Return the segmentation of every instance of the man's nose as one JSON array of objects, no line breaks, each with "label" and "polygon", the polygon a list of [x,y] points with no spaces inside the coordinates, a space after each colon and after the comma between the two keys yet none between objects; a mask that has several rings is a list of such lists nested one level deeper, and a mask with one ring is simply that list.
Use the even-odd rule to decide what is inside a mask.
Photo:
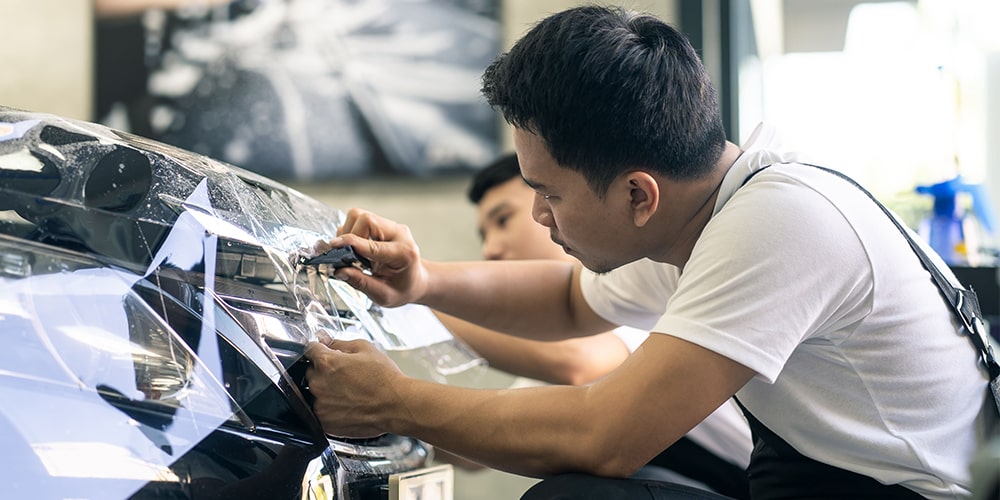
[{"label": "man's nose", "polygon": [[532,216],[535,221],[541,225],[547,227],[554,227],[553,219],[547,202],[541,194],[536,193],[533,200],[532,207]]},{"label": "man's nose", "polygon": [[500,239],[493,235],[487,234],[483,239],[481,250],[483,259],[488,260],[501,260],[503,257],[503,246],[500,241]]}]

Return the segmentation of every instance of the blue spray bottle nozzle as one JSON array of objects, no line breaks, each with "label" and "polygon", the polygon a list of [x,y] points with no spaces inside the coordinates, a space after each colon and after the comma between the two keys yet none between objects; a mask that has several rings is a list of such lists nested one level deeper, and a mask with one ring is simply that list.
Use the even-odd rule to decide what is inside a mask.
[{"label": "blue spray bottle nozzle", "polygon": [[934,249],[950,264],[957,264],[962,260],[956,253],[956,247],[966,239],[962,225],[965,214],[958,209],[957,198],[960,193],[966,193],[972,198],[972,209],[982,226],[987,232],[992,233],[994,227],[993,212],[984,188],[981,184],[970,184],[965,182],[960,175],[942,182],[926,186],[917,186],[916,192],[934,197],[933,212],[921,231]]},{"label": "blue spray bottle nozzle", "polygon": [[927,186],[920,186],[916,188],[918,193],[930,195],[934,197],[933,213],[937,216],[962,216],[962,214],[956,214],[956,200],[959,193],[967,193],[971,196],[974,213],[986,230],[992,232],[994,228],[993,212],[984,188],[982,184],[966,184],[960,175],[946,181]]}]

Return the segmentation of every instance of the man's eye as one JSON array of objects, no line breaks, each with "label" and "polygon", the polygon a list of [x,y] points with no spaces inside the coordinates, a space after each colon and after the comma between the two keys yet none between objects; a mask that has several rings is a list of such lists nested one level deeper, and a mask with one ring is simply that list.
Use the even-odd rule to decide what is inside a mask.
[{"label": "man's eye", "polygon": [[507,223],[510,219],[510,215],[505,215],[498,217],[496,220],[496,225],[501,228],[505,227]]}]

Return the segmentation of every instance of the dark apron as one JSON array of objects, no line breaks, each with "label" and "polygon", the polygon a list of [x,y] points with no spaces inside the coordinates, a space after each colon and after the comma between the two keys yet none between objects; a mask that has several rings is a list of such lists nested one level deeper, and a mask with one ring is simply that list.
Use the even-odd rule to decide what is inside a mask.
[{"label": "dark apron", "polygon": [[751,496],[754,500],[801,499],[817,498],[830,499],[921,499],[925,497],[899,485],[885,485],[870,477],[820,462],[804,456],[760,422],[737,400],[750,425],[754,443],[748,473]]}]

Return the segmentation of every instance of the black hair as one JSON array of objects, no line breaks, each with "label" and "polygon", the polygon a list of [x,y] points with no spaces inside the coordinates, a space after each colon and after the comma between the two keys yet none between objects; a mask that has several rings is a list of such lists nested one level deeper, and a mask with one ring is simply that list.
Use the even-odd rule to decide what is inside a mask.
[{"label": "black hair", "polygon": [[467,194],[469,201],[475,204],[479,204],[486,192],[498,185],[502,184],[513,178],[520,178],[521,175],[519,165],[515,154],[509,154],[499,157],[487,166],[477,171],[473,178]]},{"label": "black hair", "polygon": [[505,54],[501,54],[485,71],[481,89],[489,104],[502,112],[507,123],[539,136],[558,165],[581,172],[597,195],[604,196],[611,182],[629,169],[644,168],[676,180],[692,180],[704,177],[720,158],[726,141],[715,90],[706,71],[690,42],[674,28],[650,15],[635,13],[616,7],[583,6],[557,13],[539,22]]}]

